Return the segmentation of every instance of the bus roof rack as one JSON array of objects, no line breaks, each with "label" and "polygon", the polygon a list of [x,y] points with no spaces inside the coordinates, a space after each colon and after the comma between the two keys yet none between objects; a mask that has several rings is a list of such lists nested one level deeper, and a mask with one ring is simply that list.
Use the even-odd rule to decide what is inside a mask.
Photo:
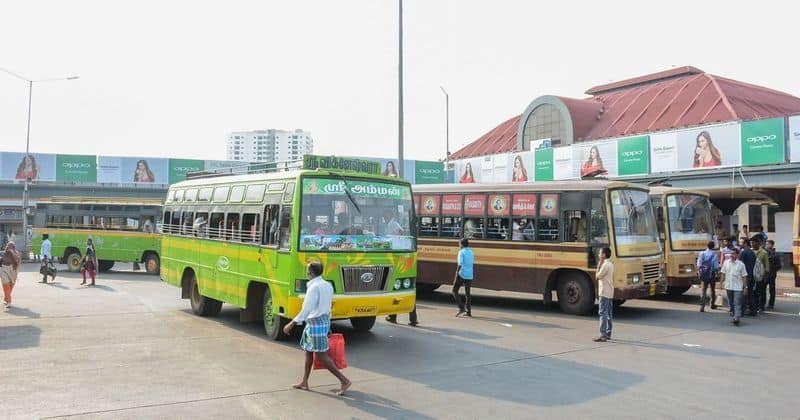
[{"label": "bus roof rack", "polygon": [[185,175],[187,180],[194,179],[208,178],[235,175],[260,174],[282,172],[302,169],[303,161],[281,161],[277,162],[260,162],[244,163],[240,165],[207,170],[189,172]]}]

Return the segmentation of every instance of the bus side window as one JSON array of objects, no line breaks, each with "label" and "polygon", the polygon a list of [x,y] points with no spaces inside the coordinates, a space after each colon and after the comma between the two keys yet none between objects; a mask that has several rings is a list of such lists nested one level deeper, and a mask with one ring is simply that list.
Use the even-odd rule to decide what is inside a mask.
[{"label": "bus side window", "polygon": [[500,240],[508,240],[508,219],[504,218],[490,218],[487,227],[487,239]]},{"label": "bus side window", "polygon": [[[164,211],[163,220],[168,224],[171,219],[171,213],[170,211],[166,211],[165,213]],[[170,227],[168,226],[164,226],[163,229],[164,233],[170,233]]]},{"label": "bus side window", "polygon": [[564,241],[571,242],[586,242],[586,221],[585,212],[574,210],[568,210],[563,212],[564,218],[564,223],[566,227],[564,231]]},{"label": "bus side window", "polygon": [[534,228],[533,219],[523,218],[513,218],[512,221],[512,232],[511,239],[514,241],[531,241],[535,239],[534,232]]},{"label": "bus side window", "polygon": [[602,196],[598,195],[592,195],[592,203],[590,217],[590,242],[595,244],[608,245],[609,241],[607,229],[607,225],[604,213],[604,201]]},{"label": "bus side window", "polygon": [[438,232],[439,218],[435,217],[424,216],[419,218],[420,222],[419,232],[419,236],[432,237],[438,236]]},{"label": "bus side window", "polygon": [[259,233],[260,235],[259,224],[259,215],[252,213],[245,213],[242,218],[242,241],[247,242],[260,242]]},{"label": "bus side window", "polygon": [[182,216],[181,231],[181,235],[192,235],[192,227],[194,220],[194,216],[193,212],[183,212]]},{"label": "bus side window", "polygon": [[172,214],[172,218],[170,222],[171,227],[170,225],[171,233],[174,234],[180,234],[180,230],[181,226],[180,221],[180,217],[181,215],[179,211],[174,211]]},{"label": "bus side window", "polygon": [[291,240],[291,218],[292,206],[286,204],[281,210],[279,224],[279,230],[280,234],[279,241],[279,245],[280,249],[290,250]]},{"label": "bus side window", "polygon": [[465,218],[463,230],[465,238],[472,239],[484,239],[484,223],[485,219],[481,218]]},{"label": "bus side window", "polygon": [[555,218],[538,218],[537,236],[537,240],[546,241],[557,241],[559,237],[559,219]]},{"label": "bus side window", "polygon": [[224,229],[224,213],[218,213],[212,213],[210,217],[209,222],[207,226],[207,233],[210,238],[222,238]]},{"label": "bus side window", "polygon": [[461,229],[462,217],[441,217],[441,224],[442,225],[441,232],[441,237],[449,237],[456,238],[461,236]]},{"label": "bus side window", "polygon": [[241,241],[240,221],[240,217],[238,213],[228,213],[226,218],[225,231],[225,239],[233,241]]},{"label": "bus side window", "polygon": [[266,245],[277,245],[278,230],[277,225],[278,225],[279,207],[278,205],[266,205],[264,213],[264,225],[262,243]]}]

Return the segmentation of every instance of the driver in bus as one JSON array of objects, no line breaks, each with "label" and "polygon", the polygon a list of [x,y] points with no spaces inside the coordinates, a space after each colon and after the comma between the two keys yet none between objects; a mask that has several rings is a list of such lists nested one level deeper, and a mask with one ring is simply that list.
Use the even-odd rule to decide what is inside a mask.
[{"label": "driver in bus", "polygon": [[403,229],[399,222],[391,211],[386,211],[384,215],[384,220],[386,221],[385,234],[390,235],[399,236],[403,234]]}]

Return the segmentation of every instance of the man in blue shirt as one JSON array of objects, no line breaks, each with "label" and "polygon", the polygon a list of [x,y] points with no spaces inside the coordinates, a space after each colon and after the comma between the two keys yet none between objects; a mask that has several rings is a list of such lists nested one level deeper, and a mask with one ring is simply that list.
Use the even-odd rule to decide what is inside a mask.
[{"label": "man in blue shirt", "polygon": [[742,241],[743,245],[739,258],[744,264],[747,272],[747,278],[744,283],[742,305],[742,313],[746,315],[751,315],[755,316],[755,314],[746,310],[750,307],[749,303],[754,291],[755,283],[753,275],[756,259],[756,254],[751,248],[751,242],[748,238]]},{"label": "man in blue shirt", "polygon": [[[472,281],[474,277],[473,273],[474,257],[473,251],[469,247],[469,242],[467,238],[462,238],[460,241],[461,248],[457,257],[457,268],[452,292],[459,309],[457,317],[464,315],[471,318],[471,297],[470,290]],[[459,291],[462,284],[465,289],[465,301],[462,302]]]},{"label": "man in blue shirt", "polygon": [[[720,271],[720,264],[716,252],[714,251],[715,241],[709,241],[707,245],[707,249],[699,254],[696,263],[698,273],[698,277],[702,284],[701,305],[700,312],[704,312],[705,305],[709,302],[712,310],[716,309],[715,298],[716,273]],[[711,292],[710,301],[707,294],[707,290],[710,286]]]}]

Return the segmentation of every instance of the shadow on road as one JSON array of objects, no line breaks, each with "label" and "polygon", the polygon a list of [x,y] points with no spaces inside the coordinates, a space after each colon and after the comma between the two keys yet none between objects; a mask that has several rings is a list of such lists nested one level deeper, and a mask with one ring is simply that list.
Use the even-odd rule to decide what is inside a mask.
[{"label": "shadow on road", "polygon": [[[533,406],[558,406],[578,404],[620,392],[644,381],[644,375],[495,346],[469,340],[486,341],[497,337],[485,334],[448,328],[424,326],[416,328],[405,328],[377,324],[373,332],[355,332],[348,322],[334,321],[332,331],[344,334],[347,344],[348,364],[353,367],[391,377],[400,378],[441,391],[474,395],[479,397]],[[393,401],[367,393],[369,382],[355,386],[352,392],[353,398],[347,401],[351,406],[383,417],[427,418],[419,413],[399,411]],[[297,349],[298,331],[285,342],[271,342],[264,335],[263,326],[258,323],[240,323],[238,309],[226,306],[218,316],[206,321],[215,322],[263,339],[265,346],[286,346]],[[502,385],[487,387],[484,379],[489,376],[506,378]],[[297,367],[300,373],[302,356],[298,348]],[[439,355],[434,365],[427,362],[434,354]]]},{"label": "shadow on road", "polygon": [[22,325],[20,326],[0,326],[0,350],[21,349],[23,348],[38,347],[40,344],[41,329],[31,325]]},{"label": "shadow on road", "polygon": [[31,310],[27,308],[21,308],[16,306],[12,306],[11,308],[6,309],[6,313],[16,316],[21,317],[36,319],[40,318],[40,314]]}]

